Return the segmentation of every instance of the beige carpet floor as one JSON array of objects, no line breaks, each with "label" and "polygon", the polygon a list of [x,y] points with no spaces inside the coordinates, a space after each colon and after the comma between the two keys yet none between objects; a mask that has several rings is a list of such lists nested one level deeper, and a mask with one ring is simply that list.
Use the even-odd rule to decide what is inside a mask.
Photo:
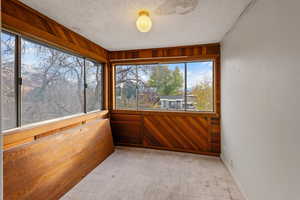
[{"label": "beige carpet floor", "polygon": [[126,147],[117,147],[115,152],[87,176],[61,199],[64,200],[244,200],[233,179],[222,162],[219,158],[203,156],[194,154],[136,148]]}]

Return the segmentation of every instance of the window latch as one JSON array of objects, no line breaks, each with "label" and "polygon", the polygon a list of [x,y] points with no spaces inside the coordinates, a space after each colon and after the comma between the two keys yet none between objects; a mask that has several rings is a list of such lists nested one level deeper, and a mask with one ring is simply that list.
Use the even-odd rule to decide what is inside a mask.
[{"label": "window latch", "polygon": [[86,82],[84,85],[85,90],[86,89],[88,88],[88,84]]},{"label": "window latch", "polygon": [[23,80],[20,76],[18,79],[18,84],[21,85],[22,85],[23,81]]}]

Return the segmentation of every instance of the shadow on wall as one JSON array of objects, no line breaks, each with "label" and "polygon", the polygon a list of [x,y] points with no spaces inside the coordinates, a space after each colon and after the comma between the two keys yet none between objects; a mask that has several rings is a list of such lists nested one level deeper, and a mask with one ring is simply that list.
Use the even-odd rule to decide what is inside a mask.
[{"label": "shadow on wall", "polygon": [[198,7],[199,0],[165,0],[155,11],[156,14],[159,15],[168,15],[177,14],[184,15],[189,13],[196,9],[197,5]]}]

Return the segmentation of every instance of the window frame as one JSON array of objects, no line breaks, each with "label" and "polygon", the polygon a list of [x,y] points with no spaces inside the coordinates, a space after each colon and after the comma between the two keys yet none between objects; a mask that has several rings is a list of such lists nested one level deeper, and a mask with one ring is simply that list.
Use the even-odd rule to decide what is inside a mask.
[{"label": "window frame", "polygon": [[[113,98],[112,106],[112,110],[116,112],[146,112],[153,113],[157,112],[161,113],[165,112],[172,113],[176,113],[207,114],[216,114],[218,113],[217,102],[217,93],[220,91],[217,91],[217,81],[219,81],[217,78],[217,59],[215,58],[206,58],[202,59],[201,58],[197,59],[178,59],[156,62],[158,61],[154,61],[136,62],[129,62],[113,63],[112,65],[112,69],[113,73],[112,74],[113,78],[112,91],[112,100]],[[165,110],[161,109],[153,110],[143,109],[139,109],[138,102],[138,94],[137,97],[137,109],[123,109],[117,108],[116,101],[116,67],[119,66],[124,66],[133,65],[135,66],[142,65],[175,64],[184,64],[184,71],[185,69],[184,78],[184,98],[186,103],[187,97],[187,64],[190,63],[194,63],[196,62],[212,62],[212,66],[213,68],[212,73],[212,77],[213,85],[212,83],[213,97],[213,110],[211,111],[197,111],[187,110],[185,104],[185,108],[182,110]]]},{"label": "window frame", "polygon": [[[19,65],[18,61],[19,53],[18,55],[19,50],[19,46],[18,41],[19,43],[18,35],[15,34],[11,32],[5,30],[1,30],[0,34],[3,33],[8,35],[14,37],[15,42],[14,51],[14,82],[15,104],[15,128],[18,127],[19,119],[19,101],[18,103],[19,96],[18,84]],[[1,66],[0,70],[2,71],[2,60],[1,62]],[[1,96],[2,94],[3,93],[0,93]],[[2,129],[4,130],[6,130],[7,129]],[[2,125],[0,127],[2,128]],[[2,123],[2,121],[0,122]],[[7,130],[9,130],[8,128]],[[2,72],[1,73],[2,75]],[[2,88],[1,89],[2,91]]]},{"label": "window frame", "polygon": [[[104,108],[104,92],[103,94],[104,88],[104,73],[103,75],[105,63],[97,61],[91,58],[86,57],[81,55],[56,46],[43,41],[38,40],[6,29],[1,29],[0,34],[2,33],[14,36],[15,38],[15,81],[15,90],[16,96],[15,94],[16,110],[16,127],[12,129],[29,126],[43,122],[45,122],[62,118],[70,117],[82,114],[86,114],[91,113],[102,111]],[[83,92],[84,98],[84,108],[83,112],[73,114],[52,119],[40,121],[22,125],[21,113],[22,109],[22,104],[21,100],[22,96],[21,91],[22,83],[21,68],[22,62],[21,55],[21,43],[22,39],[48,48],[54,49],[63,53],[83,59],[84,63],[84,94]],[[86,68],[85,64],[86,60],[90,61],[97,64],[101,67],[101,81],[102,83],[101,88],[102,92],[101,96],[102,100],[101,104],[101,108],[91,111],[87,112],[86,91]],[[2,129],[6,132],[11,129]]]},{"label": "window frame", "polygon": [[[103,110],[104,106],[104,99],[105,101],[104,94],[104,82],[105,84],[104,77],[104,66],[106,66],[102,63],[100,63],[93,59],[89,58],[84,58],[84,98],[85,104],[84,109],[85,107],[85,113],[90,113],[97,112]],[[89,111],[87,111],[87,102],[86,90],[88,86],[87,84],[86,77],[86,61],[93,62],[91,63],[98,64],[101,68],[101,105],[100,103],[101,108],[95,110]]]}]

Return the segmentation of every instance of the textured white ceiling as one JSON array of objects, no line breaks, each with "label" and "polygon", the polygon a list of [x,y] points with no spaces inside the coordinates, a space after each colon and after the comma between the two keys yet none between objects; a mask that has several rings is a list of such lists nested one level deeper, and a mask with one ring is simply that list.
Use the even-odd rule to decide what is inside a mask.
[{"label": "textured white ceiling", "polygon": [[[94,42],[109,50],[120,50],[176,46],[219,42],[235,22],[243,10],[251,0],[21,0],[22,2],[44,14]],[[141,33],[136,30],[135,23],[138,11],[142,9],[148,10],[153,21],[153,26],[151,31],[147,33]]]}]

